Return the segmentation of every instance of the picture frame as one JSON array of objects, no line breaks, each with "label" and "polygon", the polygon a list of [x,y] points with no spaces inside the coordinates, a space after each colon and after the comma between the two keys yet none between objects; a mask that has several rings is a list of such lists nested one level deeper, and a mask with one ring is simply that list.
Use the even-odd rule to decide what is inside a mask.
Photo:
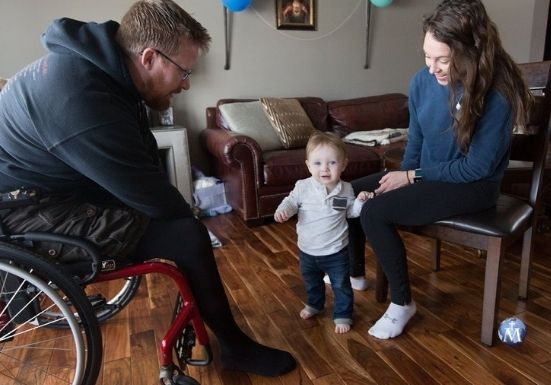
[{"label": "picture frame", "polygon": [[316,4],[315,0],[276,0],[276,11],[277,29],[286,30],[316,30]]}]

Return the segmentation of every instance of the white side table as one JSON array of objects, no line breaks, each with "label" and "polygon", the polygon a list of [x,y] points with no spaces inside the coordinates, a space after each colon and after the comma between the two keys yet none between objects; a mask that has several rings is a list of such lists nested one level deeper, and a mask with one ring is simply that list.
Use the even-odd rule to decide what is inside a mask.
[{"label": "white side table", "polygon": [[188,143],[187,132],[186,128],[179,126],[171,126],[169,127],[153,127],[151,130],[157,142],[159,153],[167,168],[167,173],[172,184],[174,184],[189,204],[192,205],[192,182]]}]

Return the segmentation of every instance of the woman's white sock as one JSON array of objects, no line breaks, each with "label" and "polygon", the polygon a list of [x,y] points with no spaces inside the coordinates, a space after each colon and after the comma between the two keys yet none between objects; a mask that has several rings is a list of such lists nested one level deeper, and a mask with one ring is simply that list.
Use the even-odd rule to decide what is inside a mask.
[{"label": "woman's white sock", "polygon": [[414,300],[407,305],[403,306],[391,303],[383,316],[369,329],[368,333],[373,336],[380,339],[386,339],[393,338],[401,334],[405,326],[410,319],[416,312],[416,305]]}]

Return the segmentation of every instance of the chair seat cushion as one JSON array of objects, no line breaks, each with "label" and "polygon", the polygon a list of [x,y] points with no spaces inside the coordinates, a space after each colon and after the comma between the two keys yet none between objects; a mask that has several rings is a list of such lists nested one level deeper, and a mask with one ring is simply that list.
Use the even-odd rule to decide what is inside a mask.
[{"label": "chair seat cushion", "polygon": [[523,231],[528,220],[529,221],[533,213],[533,208],[528,204],[522,200],[505,194],[501,194],[498,199],[496,206],[485,211],[448,218],[435,222],[434,224],[453,228],[459,230],[466,231],[491,236],[503,237],[518,231]]}]

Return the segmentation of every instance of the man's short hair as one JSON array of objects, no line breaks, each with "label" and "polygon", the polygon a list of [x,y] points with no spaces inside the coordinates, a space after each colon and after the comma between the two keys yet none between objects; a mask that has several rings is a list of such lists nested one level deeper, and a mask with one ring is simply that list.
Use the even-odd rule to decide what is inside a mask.
[{"label": "man's short hair", "polygon": [[204,52],[208,50],[211,38],[206,29],[177,4],[171,0],[141,0],[134,3],[122,18],[117,35],[117,42],[126,53],[140,54],[147,47],[159,49],[168,55],[174,55],[178,53],[183,39],[189,39]]}]

